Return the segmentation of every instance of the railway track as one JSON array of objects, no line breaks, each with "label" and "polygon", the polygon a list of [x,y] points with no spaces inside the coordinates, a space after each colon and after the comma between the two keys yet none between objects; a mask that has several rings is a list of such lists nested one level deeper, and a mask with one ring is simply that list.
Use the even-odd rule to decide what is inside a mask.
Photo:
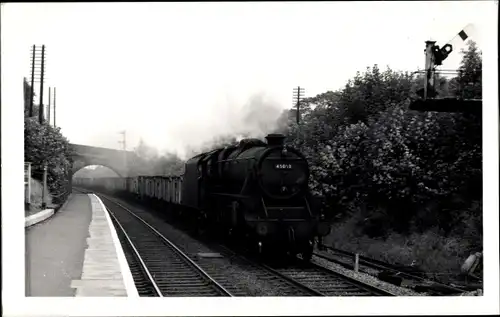
[{"label": "railway track", "polygon": [[[415,271],[410,267],[402,267],[374,259],[359,255],[359,271],[371,275],[378,277],[382,274],[396,276],[396,280],[405,279],[413,282],[409,285],[428,284],[432,284],[438,290],[432,292],[438,294],[456,294],[466,291],[464,289],[450,285],[443,284],[436,281],[430,280],[425,277],[425,272],[419,271]],[[327,246],[322,246],[330,252],[313,252],[314,255],[325,260],[338,264],[346,268],[351,269],[353,268],[353,260],[355,253]],[[428,291],[425,287],[420,291],[424,292]],[[416,290],[422,288],[417,286]],[[389,281],[391,281],[392,277],[389,277]]]},{"label": "railway track", "polygon": [[[355,254],[351,252],[341,250],[326,246],[322,246],[328,250],[328,252],[322,251],[317,251],[313,252],[314,255],[325,260],[338,264],[348,269],[353,269],[354,258]],[[377,261],[369,259],[359,255],[359,271],[367,274],[374,275],[384,271],[390,271],[400,273],[395,267],[390,267],[390,265],[381,261]],[[413,276],[411,277],[417,278],[417,276]]]},{"label": "railway track", "polygon": [[272,268],[277,272],[294,280],[298,283],[302,284],[313,289],[324,296],[395,296],[391,292],[387,291],[346,276],[337,273],[315,263],[300,263],[282,268]]},{"label": "railway track", "polygon": [[134,272],[136,285],[140,294],[164,297],[169,296],[234,296],[211,276],[169,240],[130,210],[126,209],[103,196],[105,200],[111,202],[107,207],[121,235],[127,240],[129,247],[133,249],[134,259],[129,263]]},{"label": "railway track", "polygon": [[[247,262],[252,266],[258,269],[264,274],[263,278],[273,277],[293,285],[298,289],[306,292],[314,296],[395,296],[390,292],[330,270],[318,264],[308,262],[304,262],[298,257],[297,262],[283,266],[275,266],[272,264],[257,263],[224,246],[217,246],[233,257]],[[295,294],[290,294],[296,296]]]},{"label": "railway track", "polygon": [[139,296],[144,297],[163,297],[162,293],[158,288],[145,263],[132,242],[124,230],[117,221],[114,215],[110,214],[113,225],[116,229],[118,238],[121,244],[133,278]]}]

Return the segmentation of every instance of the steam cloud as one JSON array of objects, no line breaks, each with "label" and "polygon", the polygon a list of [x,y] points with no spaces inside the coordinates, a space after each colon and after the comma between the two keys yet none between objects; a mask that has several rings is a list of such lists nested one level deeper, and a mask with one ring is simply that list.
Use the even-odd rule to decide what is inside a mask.
[{"label": "steam cloud", "polygon": [[244,138],[256,138],[263,139],[267,134],[272,133],[283,132],[286,123],[283,121],[284,111],[282,107],[262,93],[252,95],[246,103],[240,108],[234,108],[230,106],[226,120],[227,123],[224,132],[217,133],[207,140],[197,146],[190,145],[186,146],[185,155],[188,158],[200,153],[235,143]]}]

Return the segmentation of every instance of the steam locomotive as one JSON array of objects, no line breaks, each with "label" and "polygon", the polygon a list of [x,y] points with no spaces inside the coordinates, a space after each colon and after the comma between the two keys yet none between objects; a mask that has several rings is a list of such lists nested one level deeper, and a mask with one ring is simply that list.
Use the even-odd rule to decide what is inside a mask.
[{"label": "steam locomotive", "polygon": [[278,255],[286,254],[291,255],[300,254],[306,260],[311,258],[315,240],[328,234],[330,229],[308,189],[309,171],[307,160],[298,150],[284,145],[285,136],[280,134],[270,134],[266,137],[267,143],[257,139],[243,139],[236,145],[220,148],[195,156],[186,162],[184,175],[180,177],[156,177],[142,176],[131,178],[115,178],[79,180],[80,185],[93,186],[98,185],[112,191],[123,191],[135,194],[141,200],[154,200],[168,203],[185,218],[192,220],[199,227],[227,234],[234,241],[243,241],[260,253]]}]

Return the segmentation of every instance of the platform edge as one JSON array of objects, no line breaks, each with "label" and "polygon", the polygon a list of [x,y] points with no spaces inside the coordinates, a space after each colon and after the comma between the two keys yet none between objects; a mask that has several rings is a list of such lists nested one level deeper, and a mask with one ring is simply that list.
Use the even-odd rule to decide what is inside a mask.
[{"label": "platform edge", "polygon": [[54,209],[46,209],[41,211],[27,217],[25,217],[25,228],[29,227],[45,220],[54,215]]},{"label": "platform edge", "polygon": [[97,195],[93,194],[88,194],[89,196],[93,195],[97,200],[102,207],[104,211],[114,244],[117,255],[118,261],[120,265],[123,280],[127,293],[127,297],[139,297],[134,281],[122,248],[121,244],[119,240],[115,229],[113,225],[110,217],[109,212],[102,201]]}]

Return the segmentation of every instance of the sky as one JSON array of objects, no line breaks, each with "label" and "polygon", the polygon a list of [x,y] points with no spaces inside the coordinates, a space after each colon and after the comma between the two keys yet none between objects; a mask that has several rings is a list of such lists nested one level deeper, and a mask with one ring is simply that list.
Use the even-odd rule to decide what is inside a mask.
[{"label": "sky", "polygon": [[[246,130],[257,136],[267,132],[281,111],[292,106],[293,88],[300,85],[309,97],[328,91],[342,88],[356,73],[376,64],[383,70],[388,64],[393,70],[413,71],[424,67],[425,40],[436,40],[441,46],[453,39],[464,26],[472,24],[475,29],[471,37],[481,46],[481,31],[492,26],[492,21],[484,21],[492,1],[374,2],[263,3],[56,3],[2,4],[2,64],[6,63],[12,79],[19,82],[19,98],[16,102],[22,116],[22,78],[30,76],[30,49],[33,44],[46,46],[47,56],[44,100],[48,103],[48,86],[57,88],[57,124],[72,143],[120,149],[122,136],[119,132],[126,129],[127,150],[133,150],[140,138],[161,152],[168,151],[183,155],[187,147],[194,148],[218,135],[236,133]],[[456,69],[460,61],[460,44],[442,67],[448,69]]]}]

